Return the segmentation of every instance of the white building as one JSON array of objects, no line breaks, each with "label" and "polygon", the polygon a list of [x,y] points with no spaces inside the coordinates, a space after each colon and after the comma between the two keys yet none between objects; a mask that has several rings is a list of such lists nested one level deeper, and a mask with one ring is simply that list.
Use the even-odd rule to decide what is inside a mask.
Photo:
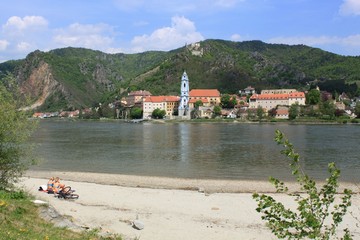
[{"label": "white building", "polygon": [[276,93],[254,94],[250,97],[249,101],[249,107],[252,108],[256,108],[261,107],[267,110],[268,111],[271,109],[275,108],[280,105],[281,106],[289,106],[293,104],[305,105],[305,93],[303,92],[291,92],[287,93]]}]

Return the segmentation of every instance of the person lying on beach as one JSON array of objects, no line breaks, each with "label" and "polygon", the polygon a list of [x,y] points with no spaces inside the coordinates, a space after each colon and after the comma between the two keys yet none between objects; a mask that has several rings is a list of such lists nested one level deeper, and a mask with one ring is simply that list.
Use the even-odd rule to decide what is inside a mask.
[{"label": "person lying on beach", "polygon": [[54,184],[55,180],[54,182],[54,177],[51,177],[48,182],[47,185],[47,191],[50,191],[48,190],[53,191]]},{"label": "person lying on beach", "polygon": [[39,191],[47,192],[49,193],[53,193],[53,190],[55,181],[54,177],[51,177],[48,181],[47,185],[42,185],[39,187]]},{"label": "person lying on beach", "polygon": [[54,193],[59,193],[65,186],[65,185],[60,183],[60,178],[58,177],[56,177],[55,180],[53,187],[53,189],[52,187]]}]

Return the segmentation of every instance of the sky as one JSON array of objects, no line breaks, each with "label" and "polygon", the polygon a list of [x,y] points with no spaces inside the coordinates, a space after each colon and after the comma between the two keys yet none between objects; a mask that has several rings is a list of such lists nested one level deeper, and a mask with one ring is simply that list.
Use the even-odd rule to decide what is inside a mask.
[{"label": "sky", "polygon": [[322,49],[334,53],[347,56],[360,56],[360,0],[60,0],[0,0],[0,62],[25,58],[27,54],[35,50],[47,51],[58,48],[69,47],[80,47],[98,50],[108,53],[135,53],[153,50],[167,51],[181,47],[187,44],[208,39],[220,39],[234,41],[260,40],[267,43],[279,43],[292,45],[301,44]]}]

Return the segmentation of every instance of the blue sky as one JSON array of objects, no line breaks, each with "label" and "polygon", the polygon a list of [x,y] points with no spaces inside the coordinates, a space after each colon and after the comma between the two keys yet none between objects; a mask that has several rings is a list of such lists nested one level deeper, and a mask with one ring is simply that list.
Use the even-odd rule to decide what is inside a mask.
[{"label": "blue sky", "polygon": [[53,0],[0,0],[1,7],[0,24],[0,63],[7,60],[24,58],[27,54],[37,49],[44,51],[68,46],[89,48],[109,53],[133,53],[151,50],[172,50],[190,43],[208,39],[220,39],[236,41],[259,40],[269,43],[304,44],[342,55],[355,56],[360,56],[360,0],[197,0],[63,0],[59,1]]}]

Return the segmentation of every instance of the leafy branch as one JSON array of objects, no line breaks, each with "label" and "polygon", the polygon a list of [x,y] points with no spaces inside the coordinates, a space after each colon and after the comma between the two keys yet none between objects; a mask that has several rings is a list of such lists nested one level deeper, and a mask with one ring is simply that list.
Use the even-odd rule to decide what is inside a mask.
[{"label": "leafy branch", "polygon": [[[297,203],[297,212],[286,208],[282,203],[277,201],[272,197],[265,194],[254,193],[253,197],[258,203],[257,211],[263,214],[262,219],[266,221],[267,225],[276,236],[280,238],[297,239],[329,239],[336,236],[338,227],[347,211],[347,209],[351,204],[351,190],[345,189],[339,203],[335,205],[336,196],[338,185],[338,179],[340,175],[340,171],[333,162],[328,164],[328,171],[330,176],[320,190],[316,187],[316,182],[305,173],[300,164],[300,155],[294,151],[294,147],[280,130],[275,131],[275,141],[285,148],[280,152],[290,159],[290,167],[292,174],[300,185],[303,193],[289,194],[288,189],[283,182],[270,176],[270,181],[279,193],[286,193],[289,195],[294,196]],[[344,229],[344,235],[342,239],[351,239],[351,235],[348,229]]]}]

